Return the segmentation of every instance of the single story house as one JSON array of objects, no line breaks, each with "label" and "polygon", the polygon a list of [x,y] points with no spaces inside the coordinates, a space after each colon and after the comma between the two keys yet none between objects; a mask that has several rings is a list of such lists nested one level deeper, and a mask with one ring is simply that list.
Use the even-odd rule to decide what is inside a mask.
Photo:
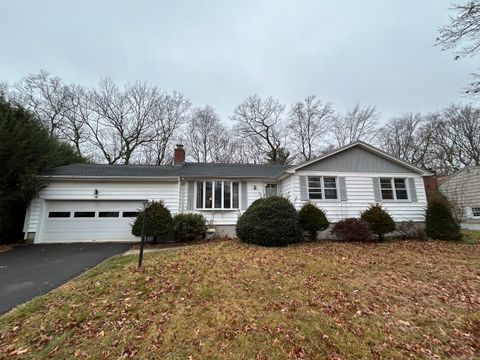
[{"label": "single story house", "polygon": [[453,205],[457,216],[461,222],[462,228],[473,230],[480,230],[480,166],[469,166],[451,175],[442,182],[439,187],[440,191],[448,198]]},{"label": "single story house", "polygon": [[24,226],[25,238],[36,243],[110,241],[134,241],[139,239],[131,235],[131,224],[139,209],[143,208],[144,200],[162,200],[173,214],[181,212],[199,212],[221,233],[233,236],[238,217],[254,201],[263,196],[280,195],[291,200],[297,209],[307,202],[314,202],[325,211],[330,223],[349,217],[356,217],[371,204],[377,202],[382,203],[396,221],[407,221],[424,222],[426,196],[423,178],[432,174],[386,153],[364,142],[358,141],[309,161],[293,166],[250,164],[185,163],[185,151],[181,144],[174,150],[174,164],[157,166],[132,165],[76,164],[56,168],[43,175],[46,185],[28,207]]}]

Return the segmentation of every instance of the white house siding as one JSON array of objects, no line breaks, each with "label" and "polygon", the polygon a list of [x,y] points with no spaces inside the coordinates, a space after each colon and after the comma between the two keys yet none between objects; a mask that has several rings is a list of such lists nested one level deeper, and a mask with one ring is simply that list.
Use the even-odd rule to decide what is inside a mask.
[{"label": "white house siding", "polygon": [[[75,180],[70,181],[62,180],[52,180],[46,188],[42,189],[36,198],[32,200],[27,211],[24,228],[26,238],[29,233],[36,233],[35,239],[40,238],[47,215],[43,209],[51,202],[57,200],[67,200],[71,201],[82,200],[87,200],[99,202],[103,200],[132,200],[141,201],[146,199],[151,200],[163,200],[172,213],[177,213],[179,203],[178,194],[178,181],[109,181]],[[99,196],[95,197],[94,192],[97,188]]]},{"label": "white house siding", "polygon": [[480,217],[474,217],[471,208],[480,208],[480,167],[468,167],[453,175],[439,186],[442,193],[446,196],[457,206],[463,210],[462,225],[465,229],[480,230]]},{"label": "white house siding", "polygon": [[288,177],[280,181],[279,182],[278,187],[279,191],[279,195],[288,199],[294,203],[293,183],[294,176],[288,176]]},{"label": "white house siding", "polygon": [[29,233],[36,232],[38,228],[43,202],[44,201],[38,198],[34,198],[31,202],[26,215],[24,228],[25,236]]},{"label": "white house siding", "polygon": [[375,203],[373,183],[372,177],[410,177],[415,179],[415,186],[418,202],[404,201],[387,201],[381,203],[392,216],[395,221],[406,221],[411,220],[417,222],[423,222],[425,219],[426,197],[422,177],[414,173],[407,174],[403,173],[366,173],[305,171],[299,170],[292,176],[293,180],[293,192],[288,189],[289,178],[282,180],[282,187],[286,188],[291,200],[298,210],[308,201],[300,201],[300,185],[299,176],[340,176],[345,177],[347,197],[347,201],[339,201],[311,200],[324,210],[330,222],[335,222],[348,217],[359,217],[361,212],[367,208],[370,204]]}]

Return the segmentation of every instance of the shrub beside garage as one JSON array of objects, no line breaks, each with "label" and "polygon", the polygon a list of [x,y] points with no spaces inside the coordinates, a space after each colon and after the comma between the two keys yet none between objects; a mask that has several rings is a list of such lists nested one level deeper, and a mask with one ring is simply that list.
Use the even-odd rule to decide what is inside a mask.
[{"label": "shrub beside garage", "polygon": [[158,241],[161,238],[173,234],[174,226],[172,215],[162,201],[153,201],[149,202],[145,210],[140,211],[132,227],[132,234],[141,238],[142,233],[142,229],[144,222],[145,214],[146,212],[145,233],[146,237],[152,237],[154,242]]}]

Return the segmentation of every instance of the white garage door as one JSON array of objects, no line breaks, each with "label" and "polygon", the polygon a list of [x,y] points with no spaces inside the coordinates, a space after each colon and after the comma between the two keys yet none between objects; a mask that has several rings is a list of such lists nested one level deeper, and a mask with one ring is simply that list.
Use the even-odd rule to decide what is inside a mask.
[{"label": "white garage door", "polygon": [[131,226],[134,221],[139,209],[143,209],[143,205],[141,201],[47,201],[43,236],[40,242],[80,242],[103,241],[137,241],[140,239],[131,234]]}]

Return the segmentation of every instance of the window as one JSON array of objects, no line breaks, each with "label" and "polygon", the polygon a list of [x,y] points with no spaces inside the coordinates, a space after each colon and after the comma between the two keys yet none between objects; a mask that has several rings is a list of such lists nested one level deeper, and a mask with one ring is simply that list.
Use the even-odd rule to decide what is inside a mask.
[{"label": "window", "polygon": [[337,200],[338,198],[337,180],[336,177],[328,177],[308,177],[308,189],[309,199],[314,199]]},{"label": "window", "polygon": [[195,203],[197,209],[238,209],[239,205],[239,182],[221,181],[200,181],[196,183],[196,198]]},{"label": "window", "polygon": [[323,180],[324,187],[325,199],[337,199],[336,177],[324,177]]},{"label": "window", "polygon": [[231,183],[232,187],[232,209],[238,209],[239,207],[239,183],[237,182],[233,182]]},{"label": "window", "polygon": [[79,212],[75,212],[74,215],[75,218],[91,218],[95,217],[95,212],[91,211],[83,211]]},{"label": "window", "polygon": [[48,217],[51,218],[69,218],[70,216],[70,212],[49,212]]},{"label": "window", "polygon": [[475,207],[477,208],[472,208],[472,213],[473,217],[480,217],[480,207]]},{"label": "window", "polygon": [[224,183],[219,181],[215,181],[214,184],[215,191],[214,196],[214,208],[222,208],[222,197],[223,193],[222,188],[224,184]]},{"label": "window", "polygon": [[265,191],[265,195],[266,197],[277,196],[277,184],[266,184]]},{"label": "window", "polygon": [[225,182],[224,185],[224,192],[223,190],[224,198],[224,208],[231,208],[231,186],[231,182]]},{"label": "window", "polygon": [[119,216],[119,212],[111,211],[100,211],[99,214],[99,218],[118,218]]},{"label": "window", "polygon": [[124,218],[129,217],[137,217],[139,213],[138,211],[124,211],[122,215]]},{"label": "window", "polygon": [[203,207],[206,208],[212,208],[213,206],[213,182],[209,181],[208,181],[204,183],[204,190],[205,196],[203,200]]},{"label": "window", "polygon": [[408,193],[406,185],[406,178],[380,178],[380,182],[381,194],[382,200],[408,200]]}]

